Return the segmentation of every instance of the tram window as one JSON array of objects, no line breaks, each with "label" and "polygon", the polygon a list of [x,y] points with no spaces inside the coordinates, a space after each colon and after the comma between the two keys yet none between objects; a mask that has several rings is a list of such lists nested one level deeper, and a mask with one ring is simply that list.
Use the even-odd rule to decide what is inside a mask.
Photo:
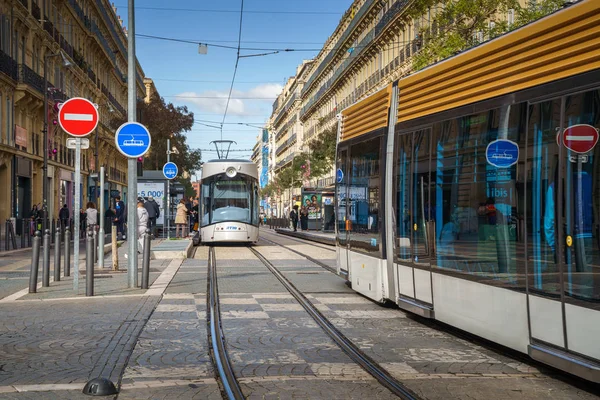
[{"label": "tram window", "polygon": [[351,221],[351,227],[349,231],[350,247],[354,250],[381,257],[381,249],[380,216],[379,212],[380,202],[380,190],[382,177],[380,173],[381,153],[381,138],[376,138],[351,146],[350,151],[349,181],[348,194],[349,201],[347,218]]},{"label": "tram window", "polygon": [[[434,131],[435,183],[435,220],[436,254],[431,262],[437,267],[480,277],[501,285],[525,287],[525,262],[517,257],[522,257],[523,251],[517,252],[518,228],[523,214],[518,200],[522,195],[522,182],[517,181],[519,164],[515,153],[508,148],[486,157],[489,144],[502,139],[502,145],[509,145],[508,140],[514,143],[520,148],[520,158],[524,159],[526,106],[522,104],[503,107],[434,124]],[[509,166],[497,166],[509,158],[515,163]]]},{"label": "tram window", "polygon": [[530,250],[527,255],[529,272],[529,289],[531,293],[542,294],[552,297],[559,297],[561,292],[560,287],[560,270],[556,257],[557,239],[556,220],[558,170],[558,146],[556,140],[556,134],[560,124],[560,118],[561,100],[557,99],[535,104],[529,106],[528,127],[528,153],[527,157],[528,173],[526,183],[528,212],[527,213],[527,225],[528,241]]},{"label": "tram window", "polygon": [[400,135],[398,139],[397,152],[395,165],[396,195],[395,207],[396,209],[396,234],[395,241],[396,255],[398,261],[411,262],[411,243],[410,238],[412,222],[409,203],[410,199],[410,181],[412,153],[411,141],[412,133],[408,134]]},{"label": "tram window", "polygon": [[[584,301],[584,305],[600,309],[598,302],[600,298],[600,145],[597,145],[585,154],[578,154],[566,149],[565,154],[562,183],[565,198],[563,208],[564,219],[563,223],[566,237],[571,237],[571,245],[566,244],[564,254],[564,291],[570,299]],[[594,90],[565,97],[564,129],[576,125],[589,125],[596,130],[600,129],[600,90]]]}]

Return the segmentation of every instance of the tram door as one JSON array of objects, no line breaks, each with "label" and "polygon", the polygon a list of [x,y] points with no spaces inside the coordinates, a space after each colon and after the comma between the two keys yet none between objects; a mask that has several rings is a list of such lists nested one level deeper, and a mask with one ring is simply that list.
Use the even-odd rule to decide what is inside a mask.
[{"label": "tram door", "polygon": [[531,105],[529,109],[529,159],[531,172],[528,185],[531,200],[529,213],[532,217],[529,228],[533,246],[528,253],[529,275],[529,314],[532,344],[545,346],[549,345],[600,360],[600,348],[595,339],[600,333],[600,223],[600,145],[584,144],[588,140],[592,140],[600,126],[600,89],[581,93]]},{"label": "tram door", "polygon": [[401,298],[420,303],[429,308],[433,301],[431,279],[431,262],[434,249],[435,237],[435,185],[432,175],[435,170],[432,165],[430,146],[431,142],[431,127],[414,131],[400,134],[397,141],[395,184],[396,190],[396,200],[395,205],[396,211],[395,248],[396,260],[398,264],[398,287]]},{"label": "tram door", "polygon": [[349,270],[348,261],[348,250],[349,232],[352,228],[352,222],[350,218],[349,207],[351,207],[351,201],[348,194],[348,184],[350,177],[350,172],[348,169],[348,147],[340,147],[337,154],[336,187],[335,205],[336,219],[336,237],[338,245],[338,273],[347,275]]}]

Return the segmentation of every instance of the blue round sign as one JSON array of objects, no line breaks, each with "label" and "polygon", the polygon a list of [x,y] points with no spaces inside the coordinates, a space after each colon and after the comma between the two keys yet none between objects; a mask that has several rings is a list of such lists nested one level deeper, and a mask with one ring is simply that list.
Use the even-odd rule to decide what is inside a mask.
[{"label": "blue round sign", "polygon": [[163,167],[163,175],[168,179],[173,179],[177,176],[178,170],[178,168],[176,164],[172,162],[167,162]]},{"label": "blue round sign", "polygon": [[519,148],[517,143],[506,139],[501,139],[490,142],[486,149],[486,158],[488,163],[498,168],[506,168],[510,167],[518,162],[519,154]]},{"label": "blue round sign", "polygon": [[136,122],[129,122],[120,126],[116,132],[115,137],[115,142],[118,150],[127,157],[132,158],[137,158],[142,156],[148,152],[151,142],[151,137],[149,132],[145,126]]},{"label": "blue round sign", "polygon": [[336,175],[336,179],[337,183],[341,183],[343,181],[344,175],[343,171],[341,169],[337,169]]}]

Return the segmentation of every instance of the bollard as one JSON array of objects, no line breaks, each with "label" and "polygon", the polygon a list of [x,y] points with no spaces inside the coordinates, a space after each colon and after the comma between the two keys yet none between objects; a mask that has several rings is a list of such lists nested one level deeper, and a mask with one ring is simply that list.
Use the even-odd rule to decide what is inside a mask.
[{"label": "bollard", "polygon": [[49,287],[50,271],[50,232],[47,228],[44,233],[43,240],[43,281],[42,283],[43,287]]},{"label": "bollard", "polygon": [[149,281],[150,258],[151,242],[151,234],[149,229],[146,229],[145,236],[144,234],[143,251],[142,274],[142,280],[141,289],[148,289]]},{"label": "bollard", "polygon": [[95,227],[93,227],[92,230],[93,230],[94,248],[94,263],[96,263],[98,262],[98,258],[99,248],[98,250],[99,239],[97,231],[96,232]]},{"label": "bollard", "polygon": [[88,231],[87,235],[86,244],[86,296],[94,296],[94,272],[93,249],[94,241],[92,232]]},{"label": "bollard", "polygon": [[39,255],[41,243],[41,232],[35,231],[35,236],[33,240],[33,245],[32,260],[30,274],[29,289],[29,293],[37,293],[37,285],[39,265]]},{"label": "bollard", "polygon": [[69,228],[70,227],[66,226],[64,234],[65,252],[64,261],[64,276],[66,277],[70,276],[70,233]]},{"label": "bollard", "polygon": [[60,282],[61,261],[61,257],[60,234],[60,230],[56,230],[55,234],[54,261],[54,281],[58,282],[59,280]]},{"label": "bollard", "polygon": [[[27,232],[27,247],[31,247],[32,245],[32,236],[31,225],[28,225]],[[35,229],[34,227],[34,231],[35,233]]]},{"label": "bollard", "polygon": [[117,228],[114,224],[111,229],[111,236],[112,258],[112,270],[114,271],[118,271],[119,269],[118,257],[117,236]]},{"label": "bollard", "polygon": [[22,221],[21,228],[21,237],[20,235],[21,241],[21,248],[25,248],[26,246],[26,226],[27,226],[25,218],[24,218],[20,221]]}]

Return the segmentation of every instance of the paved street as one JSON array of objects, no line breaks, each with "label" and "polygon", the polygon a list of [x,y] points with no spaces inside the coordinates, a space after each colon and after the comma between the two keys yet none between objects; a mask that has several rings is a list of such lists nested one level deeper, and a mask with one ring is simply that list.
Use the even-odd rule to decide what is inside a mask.
[{"label": "paved street", "polygon": [[[96,297],[84,297],[85,277],[81,278],[79,294],[72,291],[72,278],[66,278],[33,294],[14,295],[27,286],[26,255],[6,257],[0,274],[20,273],[24,279],[0,280],[3,297],[0,303],[0,341],[2,352],[0,367],[0,399],[74,399],[89,398],[80,392],[87,379],[100,376],[109,378],[120,387],[119,399],[219,399],[221,393],[210,356],[206,320],[207,265],[208,247],[197,247],[193,258],[185,260],[152,260],[149,291],[127,288],[126,273],[104,271],[96,276]],[[423,399],[594,399],[590,388],[554,371],[453,335],[434,323],[421,320],[397,309],[382,307],[353,292],[342,279],[291,250],[307,255],[329,265],[335,265],[335,249],[286,237],[265,229],[260,234],[265,238],[255,248],[277,268],[348,338],[370,357]],[[350,359],[324,332],[269,271],[248,249],[238,246],[220,246],[216,248],[217,270],[224,332],[232,365],[246,397],[253,399],[323,398],[386,399],[395,397]],[[122,263],[126,245],[118,249]]]}]

